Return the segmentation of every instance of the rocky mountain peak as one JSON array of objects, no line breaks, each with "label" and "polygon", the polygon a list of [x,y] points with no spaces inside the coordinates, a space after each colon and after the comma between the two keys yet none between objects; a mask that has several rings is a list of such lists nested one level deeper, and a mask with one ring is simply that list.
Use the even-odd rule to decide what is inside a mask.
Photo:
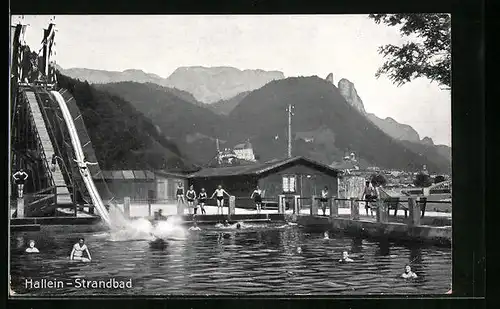
[{"label": "rocky mountain peak", "polygon": [[432,138],[425,136],[427,137],[424,137],[421,141],[422,144],[430,145],[434,145],[434,143],[432,139]]},{"label": "rocky mountain peak", "polygon": [[353,83],[348,80],[344,78],[343,78],[339,81],[338,86],[338,88],[343,97],[345,98],[348,103],[356,109],[362,114],[365,115],[366,113],[363,103],[357,92]]},{"label": "rocky mountain peak", "polygon": [[326,76],[326,81],[327,81],[333,84],[334,85],[335,85],[333,77],[333,73],[329,73],[327,77]]}]

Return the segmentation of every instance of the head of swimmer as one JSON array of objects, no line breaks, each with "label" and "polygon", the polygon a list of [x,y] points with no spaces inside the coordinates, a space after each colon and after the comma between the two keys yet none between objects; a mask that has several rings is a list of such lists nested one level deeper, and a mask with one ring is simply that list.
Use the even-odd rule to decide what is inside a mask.
[{"label": "head of swimmer", "polygon": [[189,190],[191,190],[195,189],[194,188],[193,184],[192,186],[191,184],[189,188],[191,189]]},{"label": "head of swimmer", "polygon": [[237,223],[236,227],[237,229],[241,229],[241,224],[239,223]]},{"label": "head of swimmer", "polygon": [[411,272],[411,267],[409,265],[405,265],[405,273],[407,274]]},{"label": "head of swimmer", "polygon": [[222,185],[219,184],[218,187],[218,189],[222,189]]},{"label": "head of swimmer", "polygon": [[201,192],[205,192],[205,188],[203,188],[202,187]]},{"label": "head of swimmer", "polygon": [[29,242],[29,246],[30,248],[34,248],[35,246],[35,241],[34,240],[30,240]]},{"label": "head of swimmer", "polygon": [[256,189],[257,190],[259,190],[259,186],[257,184]]},{"label": "head of swimmer", "polygon": [[229,223],[227,219],[224,221],[224,225],[226,226],[230,224]]},{"label": "head of swimmer", "polygon": [[343,251],[342,254],[342,259],[344,260],[349,258],[348,253],[347,251]]},{"label": "head of swimmer", "polygon": [[79,237],[78,243],[82,246],[83,245],[85,241],[83,237],[81,237],[80,239]]}]

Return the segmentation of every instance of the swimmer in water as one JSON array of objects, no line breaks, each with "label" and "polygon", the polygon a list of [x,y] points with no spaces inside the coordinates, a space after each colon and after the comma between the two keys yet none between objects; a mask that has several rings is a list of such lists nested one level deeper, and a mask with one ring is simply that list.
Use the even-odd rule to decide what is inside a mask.
[{"label": "swimmer in water", "polygon": [[30,240],[29,242],[29,246],[30,247],[26,248],[25,252],[30,253],[39,253],[39,251],[35,246],[35,242],[34,240]]},{"label": "swimmer in water", "polygon": [[198,227],[196,221],[195,223],[194,221],[193,226],[192,226],[187,230],[194,231],[200,231],[201,229],[202,228]]},{"label": "swimmer in water", "polygon": [[[79,242],[74,245],[70,255],[70,260],[80,260],[84,261],[85,260],[91,261],[91,256],[89,251],[85,243],[84,238],[79,238]],[[83,255],[84,251],[85,253],[86,251],[88,258],[84,258]]]},{"label": "swimmer in water", "polygon": [[224,221],[224,226],[227,227],[229,226],[229,223],[227,219]]},{"label": "swimmer in water", "polygon": [[353,261],[349,256],[347,251],[343,251],[342,256],[342,258],[338,261],[343,263],[346,262],[353,262]]},{"label": "swimmer in water", "polygon": [[236,224],[236,229],[241,229],[241,224],[239,223]]},{"label": "swimmer in water", "polygon": [[216,228],[222,228],[224,226],[221,222],[217,222],[215,225]]},{"label": "swimmer in water", "polygon": [[401,276],[402,278],[407,279],[412,279],[417,278],[417,277],[416,273],[412,272],[411,267],[408,265],[405,266],[405,270],[404,272]]},{"label": "swimmer in water", "polygon": [[297,248],[297,253],[300,254],[302,253],[302,248],[300,247]]},{"label": "swimmer in water", "polygon": [[325,231],[324,234],[324,239],[329,239],[329,236],[328,231]]}]

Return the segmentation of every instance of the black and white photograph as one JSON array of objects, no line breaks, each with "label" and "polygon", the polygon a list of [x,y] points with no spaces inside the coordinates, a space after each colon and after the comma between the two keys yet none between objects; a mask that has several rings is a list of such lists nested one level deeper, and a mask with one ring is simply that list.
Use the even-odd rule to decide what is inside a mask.
[{"label": "black and white photograph", "polygon": [[9,218],[8,262],[10,298],[113,296],[305,296],[452,295],[452,127],[451,120],[452,14],[438,13],[393,14],[235,15],[11,15],[8,190]]}]

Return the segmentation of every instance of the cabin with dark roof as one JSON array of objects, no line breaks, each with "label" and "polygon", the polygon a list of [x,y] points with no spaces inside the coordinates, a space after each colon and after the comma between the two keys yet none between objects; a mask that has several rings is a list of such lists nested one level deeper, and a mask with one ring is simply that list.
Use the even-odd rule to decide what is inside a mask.
[{"label": "cabin with dark roof", "polygon": [[[196,192],[200,192],[201,188],[205,188],[209,196],[211,195],[219,184],[231,195],[236,196],[236,206],[246,208],[254,208],[254,202],[249,198],[257,184],[263,192],[263,200],[272,200],[277,201],[279,195],[291,196],[294,195],[299,195],[303,197],[310,197],[313,195],[319,195],[322,189],[327,186],[331,196],[338,196],[338,179],[340,172],[336,169],[315,161],[302,157],[294,157],[285,159],[256,164],[216,168],[206,168],[189,175],[189,183],[193,185]],[[212,200],[209,204],[215,204]]]}]

